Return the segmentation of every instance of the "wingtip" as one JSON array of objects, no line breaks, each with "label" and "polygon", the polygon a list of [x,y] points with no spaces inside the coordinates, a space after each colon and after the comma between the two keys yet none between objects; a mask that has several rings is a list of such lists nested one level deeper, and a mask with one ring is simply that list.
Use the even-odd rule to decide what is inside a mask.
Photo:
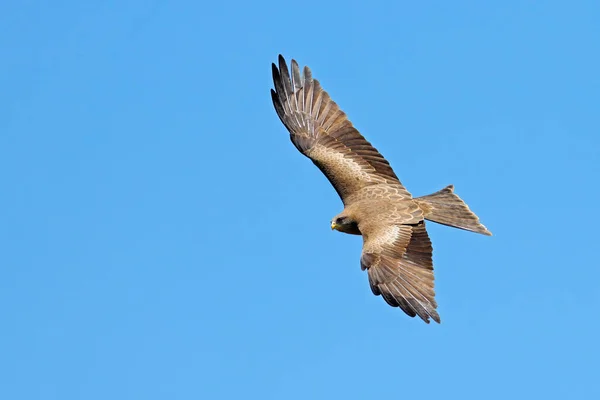
[{"label": "wingtip", "polygon": [[308,86],[309,83],[313,81],[312,74],[312,73],[309,67],[308,66],[304,66],[303,70],[303,74],[305,82],[305,86]]},{"label": "wingtip", "polygon": [[291,59],[291,72],[292,86],[292,90],[297,90],[301,88],[302,88],[303,84],[300,73],[299,65],[295,59]]},{"label": "wingtip", "polygon": [[431,323],[431,319],[432,320],[438,324],[441,324],[441,320],[439,316],[437,313],[431,314],[433,313],[428,313],[430,314],[425,317],[423,317],[417,314],[421,319],[424,322],[429,325]]},{"label": "wingtip", "polygon": [[488,236],[493,236],[492,232],[487,229],[487,227],[480,223],[480,229],[477,231],[475,232]]},{"label": "wingtip", "polygon": [[[436,310],[428,310],[429,317],[435,322],[439,324],[441,323],[441,320],[439,315]],[[425,322],[428,324],[430,323],[429,319]]]},{"label": "wingtip", "polygon": [[287,63],[284,57],[280,54],[279,53],[278,59],[279,69],[282,70],[286,70],[287,72],[288,68]]},{"label": "wingtip", "polygon": [[280,73],[278,67],[275,63],[272,63],[272,77],[275,83],[281,79],[280,77]]}]

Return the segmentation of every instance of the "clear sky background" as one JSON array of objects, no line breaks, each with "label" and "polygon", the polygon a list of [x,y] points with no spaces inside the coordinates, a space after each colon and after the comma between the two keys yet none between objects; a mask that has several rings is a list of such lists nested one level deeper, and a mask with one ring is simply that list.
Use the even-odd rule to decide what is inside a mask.
[{"label": "clear sky background", "polygon": [[[600,4],[596,1],[453,1],[420,5],[406,1],[265,2],[123,1],[4,1],[0,8],[0,399],[411,399],[531,399],[600,398],[600,266],[598,260],[600,178]],[[366,274],[359,269],[361,239],[329,230],[329,219],[341,210],[341,203],[323,175],[293,147],[270,102],[271,66],[279,53],[307,65],[362,133],[386,156],[413,195],[426,195],[451,183],[495,235],[490,238],[429,223],[434,249],[437,296],[442,323],[427,325],[392,308],[370,292]]]}]

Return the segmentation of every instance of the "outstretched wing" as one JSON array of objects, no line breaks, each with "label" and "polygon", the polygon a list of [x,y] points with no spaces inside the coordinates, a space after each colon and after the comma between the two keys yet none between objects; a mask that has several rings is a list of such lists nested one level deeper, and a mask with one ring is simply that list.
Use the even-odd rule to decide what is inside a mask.
[{"label": "outstretched wing", "polygon": [[298,64],[292,59],[291,76],[284,58],[279,55],[279,68],[273,63],[272,68],[275,90],[271,89],[273,103],[279,117],[290,133],[291,140],[298,150],[313,161],[327,177],[346,205],[351,195],[368,186],[382,184],[397,187],[397,193],[404,198],[411,198],[410,194],[402,185],[387,161],[353,126],[344,113],[322,88],[317,80],[313,79],[309,68],[305,66],[301,77]]},{"label": "outstretched wing", "polygon": [[432,258],[432,247],[423,221],[413,225],[393,225],[365,227],[360,227],[364,240],[361,264],[363,270],[367,269],[371,288],[375,295],[381,295],[389,305],[400,308],[407,314],[412,317],[417,315],[428,324],[430,318],[439,323],[440,317],[436,310],[437,304],[435,300],[433,267]]}]

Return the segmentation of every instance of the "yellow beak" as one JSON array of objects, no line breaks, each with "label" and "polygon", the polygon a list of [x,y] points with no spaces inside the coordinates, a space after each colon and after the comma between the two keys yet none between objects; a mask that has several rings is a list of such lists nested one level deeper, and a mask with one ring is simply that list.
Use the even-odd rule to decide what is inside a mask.
[{"label": "yellow beak", "polygon": [[331,223],[331,228],[332,230],[337,229],[337,225],[338,226],[333,220]]}]

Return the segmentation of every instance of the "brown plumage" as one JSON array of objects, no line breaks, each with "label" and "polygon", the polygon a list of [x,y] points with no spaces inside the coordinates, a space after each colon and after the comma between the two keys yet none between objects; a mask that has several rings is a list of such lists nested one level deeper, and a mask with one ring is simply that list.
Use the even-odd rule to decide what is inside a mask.
[{"label": "brown plumage", "polygon": [[302,76],[297,62],[292,59],[291,74],[284,59],[280,54],[277,67],[274,63],[272,69],[275,90],[271,90],[273,103],[279,117],[289,132],[292,142],[300,152],[312,160],[333,185],[344,205],[344,210],[333,219],[331,227],[345,233],[363,235],[363,249],[360,262],[362,270],[367,270],[371,289],[375,295],[381,295],[389,305],[400,308],[411,317],[418,316],[429,324],[430,318],[439,323],[440,318],[436,310],[432,256],[432,246],[425,227],[425,219],[447,225],[487,235],[492,235],[480,222],[478,218],[453,191],[453,185],[431,195],[415,198],[403,186],[387,161],[353,126],[345,114],[313,78],[309,67],[304,67]]}]

